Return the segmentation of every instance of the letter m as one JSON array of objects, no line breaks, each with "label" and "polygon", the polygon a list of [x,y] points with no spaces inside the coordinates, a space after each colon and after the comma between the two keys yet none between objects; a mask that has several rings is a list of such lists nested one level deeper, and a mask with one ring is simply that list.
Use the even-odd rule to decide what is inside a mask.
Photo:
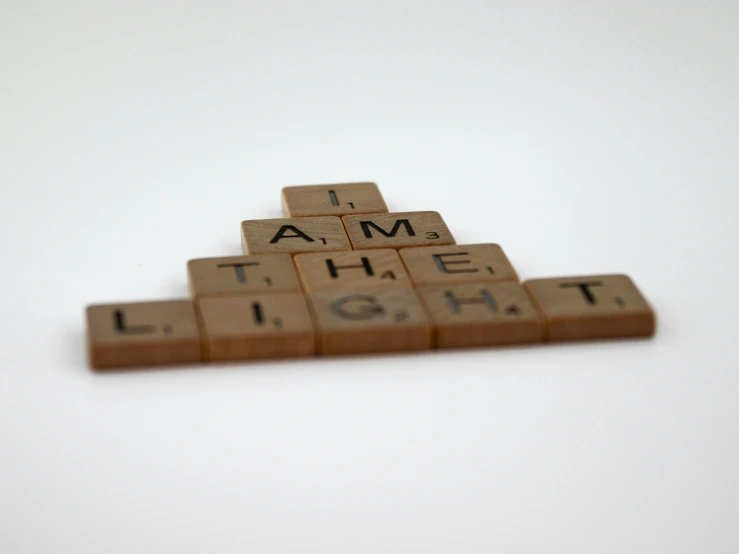
[{"label": "letter m", "polygon": [[415,236],[415,233],[408,219],[397,219],[391,231],[387,232],[372,221],[361,221],[360,224],[365,237],[368,238],[373,238],[372,232],[370,228],[371,227],[386,237],[394,237],[398,232],[401,226],[404,226],[408,236]]}]

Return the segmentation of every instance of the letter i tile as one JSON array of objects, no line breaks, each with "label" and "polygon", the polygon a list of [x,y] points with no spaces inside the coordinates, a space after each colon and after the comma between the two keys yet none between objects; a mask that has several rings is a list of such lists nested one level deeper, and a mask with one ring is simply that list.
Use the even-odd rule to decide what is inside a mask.
[{"label": "letter i tile", "polygon": [[268,293],[264,294],[231,296],[214,296],[202,298],[197,301],[198,316],[203,336],[205,359],[217,361],[306,356],[315,354],[315,332],[305,298],[301,293]]},{"label": "letter i tile", "polygon": [[283,211],[286,217],[299,217],[333,215],[339,216],[349,214],[380,213],[388,211],[386,204],[376,184],[371,182],[357,182],[353,183],[346,183],[322,185],[292,186],[283,188],[282,192],[283,204]]}]

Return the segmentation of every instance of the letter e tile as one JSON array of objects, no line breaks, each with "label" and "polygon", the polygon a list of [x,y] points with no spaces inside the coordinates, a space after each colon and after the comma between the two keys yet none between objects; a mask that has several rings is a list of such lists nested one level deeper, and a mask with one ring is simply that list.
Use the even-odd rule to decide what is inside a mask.
[{"label": "letter e tile", "polygon": [[470,282],[487,282],[518,281],[518,276],[501,247],[493,243],[487,244],[432,246],[400,249],[399,253],[414,283],[420,285],[448,284]]}]

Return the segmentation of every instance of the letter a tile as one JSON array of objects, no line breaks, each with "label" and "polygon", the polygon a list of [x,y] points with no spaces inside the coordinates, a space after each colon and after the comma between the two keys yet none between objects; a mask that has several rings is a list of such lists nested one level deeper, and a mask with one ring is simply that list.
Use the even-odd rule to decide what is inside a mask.
[{"label": "letter a tile", "polygon": [[407,288],[386,288],[382,289],[323,291],[309,296],[319,329],[318,352],[324,354],[350,354],[425,350],[431,348],[431,330],[421,305],[413,289]]},{"label": "letter a tile", "polygon": [[242,221],[242,241],[245,254],[297,253],[306,252],[348,250],[352,249],[341,220],[337,217],[327,216],[323,217],[313,217],[255,220]]},{"label": "letter a tile", "polygon": [[454,238],[438,212],[403,212],[367,215],[351,215],[343,217],[344,224],[354,249],[387,248],[397,249],[402,247],[419,246],[429,246],[455,244]]},{"label": "letter a tile", "polygon": [[645,299],[629,277],[625,275],[598,275],[594,276],[540,279],[530,280],[524,283],[524,287],[545,321],[545,336],[551,341],[556,341],[643,336],[651,336],[655,330],[655,315]]}]

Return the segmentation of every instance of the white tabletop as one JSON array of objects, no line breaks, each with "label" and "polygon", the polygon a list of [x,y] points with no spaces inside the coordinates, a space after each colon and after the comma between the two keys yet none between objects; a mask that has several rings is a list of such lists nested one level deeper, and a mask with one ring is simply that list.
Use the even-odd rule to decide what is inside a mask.
[{"label": "white tabletop", "polygon": [[[739,5],[736,1],[690,2],[353,1],[33,3],[6,0],[0,8],[0,253],[0,553],[387,553],[391,552],[734,553],[739,542],[739,349],[737,345],[739,201]],[[376,180],[392,211],[438,210],[459,243],[501,243],[522,278],[602,273],[629,273],[659,314],[655,339],[385,356],[220,365],[104,375],[86,367],[83,310],[88,303],[186,297],[186,259],[240,253],[239,222],[280,216],[281,186]]]}]

